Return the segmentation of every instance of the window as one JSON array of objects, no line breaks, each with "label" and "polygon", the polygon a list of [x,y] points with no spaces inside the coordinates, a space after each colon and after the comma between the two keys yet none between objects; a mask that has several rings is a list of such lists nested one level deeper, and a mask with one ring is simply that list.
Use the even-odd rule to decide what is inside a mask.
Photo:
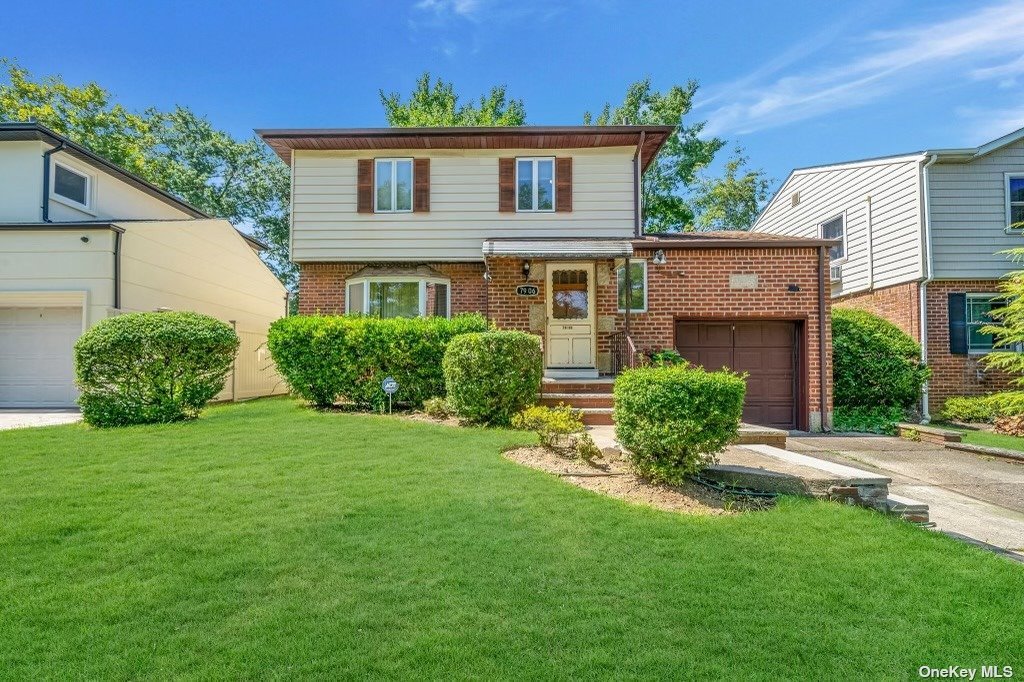
[{"label": "window", "polygon": [[1000,300],[990,294],[966,294],[966,320],[968,349],[968,354],[982,354],[990,352],[994,345],[994,335],[982,333],[981,328],[992,323],[991,311],[1001,306]]},{"label": "window", "polygon": [[541,212],[554,210],[554,158],[518,158],[516,166],[517,210],[521,212]]},{"label": "window", "polygon": [[375,212],[381,213],[390,212],[412,212],[413,172],[413,159],[376,159],[375,164]]},{"label": "window", "polygon": [[450,317],[450,287],[448,282],[434,279],[406,277],[362,277],[348,280],[346,287],[346,312],[352,314],[363,314],[384,318],[431,316]]},{"label": "window", "polygon": [[1013,176],[1008,174],[1006,177],[1006,206],[1007,226],[1011,229],[1019,229],[1024,230],[1024,175]]},{"label": "window", "polygon": [[800,202],[800,194],[798,191],[791,194],[791,207],[796,207]]},{"label": "window", "polygon": [[833,240],[840,240],[837,245],[830,247],[829,251],[830,261],[833,264],[838,264],[846,260],[847,254],[847,243],[845,229],[845,215],[841,215],[824,222],[819,225],[819,231],[822,239]]},{"label": "window", "polygon": [[646,261],[630,261],[630,279],[628,289],[625,274],[625,264],[619,266],[616,271],[617,279],[618,303],[618,311],[621,313],[626,311],[628,301],[629,311],[642,313],[646,311],[647,267]]},{"label": "window", "polygon": [[551,283],[552,291],[551,295],[552,317],[558,320],[567,320],[586,319],[590,316],[588,278],[588,270],[557,270],[551,273]]},{"label": "window", "polygon": [[82,207],[88,208],[90,204],[90,177],[60,164],[54,163],[53,184],[53,194],[69,201]]}]

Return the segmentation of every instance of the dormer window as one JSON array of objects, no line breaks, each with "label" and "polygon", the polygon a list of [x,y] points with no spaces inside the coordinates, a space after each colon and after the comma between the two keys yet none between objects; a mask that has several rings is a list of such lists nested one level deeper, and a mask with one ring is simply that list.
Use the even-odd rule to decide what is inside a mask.
[{"label": "dormer window", "polygon": [[88,209],[90,205],[91,179],[88,175],[74,170],[59,163],[54,163],[54,178],[52,194],[80,208]]},{"label": "dormer window", "polygon": [[555,158],[517,158],[516,164],[517,212],[545,212],[554,211],[555,203],[555,170]]},{"label": "dormer window", "polygon": [[411,212],[413,208],[413,161],[410,157],[401,159],[376,159],[374,171],[375,183],[375,212],[382,213]]}]

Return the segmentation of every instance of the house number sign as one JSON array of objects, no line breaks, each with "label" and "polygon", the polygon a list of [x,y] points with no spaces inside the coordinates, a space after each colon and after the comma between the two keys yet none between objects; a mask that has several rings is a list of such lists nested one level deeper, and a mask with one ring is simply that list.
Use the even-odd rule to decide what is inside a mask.
[{"label": "house number sign", "polygon": [[529,297],[535,296],[539,294],[539,287],[536,285],[528,285],[520,285],[516,287],[516,293],[518,296]]}]

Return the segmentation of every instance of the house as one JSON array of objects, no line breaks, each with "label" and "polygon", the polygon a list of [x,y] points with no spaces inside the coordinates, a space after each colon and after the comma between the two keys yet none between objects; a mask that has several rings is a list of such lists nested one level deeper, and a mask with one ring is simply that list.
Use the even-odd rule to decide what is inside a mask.
[{"label": "house", "polygon": [[1008,387],[1009,375],[985,369],[978,359],[993,348],[993,337],[980,331],[996,301],[1000,278],[1015,267],[1001,252],[1024,245],[1024,128],[976,148],[935,149],[912,153],[794,170],[752,227],[755,232],[780,236],[836,238],[839,242],[829,251],[832,305],[867,310],[889,319],[922,344],[922,358],[933,370],[922,396],[922,414],[927,419],[938,412],[950,396],[983,394]]},{"label": "house", "polygon": [[830,412],[829,324],[824,240],[729,232],[654,236],[642,234],[641,176],[674,128],[653,126],[279,130],[256,131],[292,169],[291,257],[300,269],[299,307],[300,313],[357,313],[385,316],[447,315],[480,311],[501,328],[529,331],[542,337],[547,391],[597,391],[602,379],[633,363],[637,353],[676,348],[686,357],[716,370],[724,365],[749,373],[746,421],[789,428],[820,428]]},{"label": "house", "polygon": [[234,373],[219,398],[232,399],[285,391],[263,346],[270,322],[286,314],[286,290],[258,256],[264,245],[234,229],[227,221],[212,218],[45,127],[34,123],[0,123],[0,408],[72,407],[77,396],[73,373],[72,347],[83,331],[106,317],[126,312],[172,309],[198,311],[234,324],[242,341]]}]

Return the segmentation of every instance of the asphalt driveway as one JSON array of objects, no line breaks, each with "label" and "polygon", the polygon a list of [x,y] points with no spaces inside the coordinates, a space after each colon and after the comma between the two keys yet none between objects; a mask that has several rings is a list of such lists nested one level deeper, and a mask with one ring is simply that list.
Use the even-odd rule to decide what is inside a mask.
[{"label": "asphalt driveway", "polygon": [[76,409],[0,409],[0,430],[55,425],[79,422],[82,418],[80,412]]},{"label": "asphalt driveway", "polygon": [[1024,555],[1024,464],[1003,459],[947,449],[938,445],[882,436],[807,435],[801,434],[789,437],[787,448],[793,451],[886,474],[892,478],[891,491],[929,504],[931,518],[939,530]]}]

